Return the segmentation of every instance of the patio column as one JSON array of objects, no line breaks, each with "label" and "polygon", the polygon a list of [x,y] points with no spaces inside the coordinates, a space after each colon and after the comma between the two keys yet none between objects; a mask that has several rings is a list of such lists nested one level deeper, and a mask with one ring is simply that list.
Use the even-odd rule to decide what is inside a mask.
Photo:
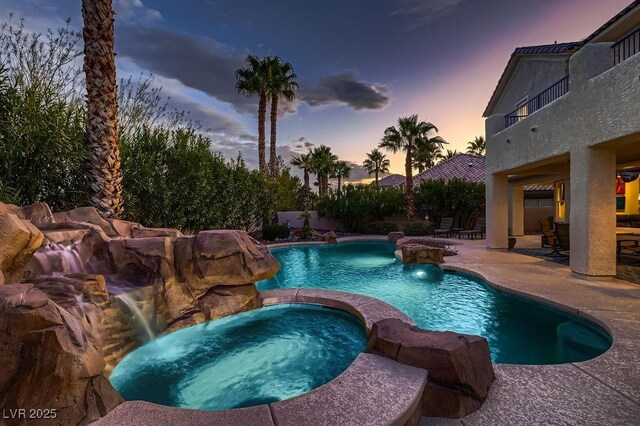
[{"label": "patio column", "polygon": [[508,197],[509,188],[507,175],[494,174],[487,176],[486,195],[486,222],[487,226],[486,247],[492,249],[504,249],[508,248]]},{"label": "patio column", "polygon": [[520,236],[524,235],[524,186],[510,186],[509,191],[509,227],[508,229],[509,235],[516,236]]},{"label": "patio column", "polygon": [[615,151],[609,149],[579,148],[571,152],[570,175],[571,204],[570,215],[570,268],[577,274],[588,276],[612,276],[616,274],[616,219],[615,194],[616,158]]}]

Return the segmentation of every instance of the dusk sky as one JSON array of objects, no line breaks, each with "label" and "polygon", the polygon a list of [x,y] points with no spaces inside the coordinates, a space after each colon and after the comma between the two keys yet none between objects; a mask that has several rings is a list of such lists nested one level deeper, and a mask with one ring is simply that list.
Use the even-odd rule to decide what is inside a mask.
[{"label": "dusk sky", "polygon": [[[285,159],[314,145],[327,144],[341,159],[362,163],[366,153],[377,146],[385,128],[396,123],[398,117],[415,113],[437,126],[449,149],[465,150],[466,142],[484,133],[482,113],[512,51],[518,46],[581,40],[626,6],[631,0],[327,0],[321,1],[265,0],[113,0],[116,13],[116,47],[119,78],[151,72],[177,108],[189,110],[211,130],[216,148],[229,158],[242,151],[248,163],[255,166],[258,157],[255,143],[257,100],[236,95],[234,73],[248,53],[261,56],[278,55],[293,65],[300,84],[298,98],[279,122],[279,152]],[[81,26],[80,0],[0,0],[0,11],[4,22],[12,11],[32,30],[63,26],[65,18],[71,18],[73,27]],[[402,157],[390,155],[393,172],[403,173]],[[356,169],[353,178],[358,179],[364,176]]]}]

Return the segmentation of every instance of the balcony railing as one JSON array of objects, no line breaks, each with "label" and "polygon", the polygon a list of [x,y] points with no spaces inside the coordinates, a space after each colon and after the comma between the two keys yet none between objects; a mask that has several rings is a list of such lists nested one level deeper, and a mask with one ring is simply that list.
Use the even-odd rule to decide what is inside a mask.
[{"label": "balcony railing", "polygon": [[559,81],[551,86],[511,113],[505,116],[505,127],[510,127],[521,120],[567,93],[569,89],[569,76],[567,75]]},{"label": "balcony railing", "polygon": [[617,65],[623,61],[640,52],[640,28],[639,28],[633,32],[614,44],[612,47],[614,56],[614,65]]}]

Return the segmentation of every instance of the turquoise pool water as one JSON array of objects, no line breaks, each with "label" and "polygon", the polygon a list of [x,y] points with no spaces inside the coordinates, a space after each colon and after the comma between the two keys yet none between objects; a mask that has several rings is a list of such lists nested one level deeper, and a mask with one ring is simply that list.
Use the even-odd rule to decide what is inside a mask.
[{"label": "turquoise pool water", "polygon": [[307,392],[330,381],[344,371],[366,346],[366,334],[363,324],[354,316],[339,310],[309,305],[290,304],[263,308],[183,329],[159,338],[128,354],[115,368],[110,378],[112,384],[125,400],[143,400],[169,406],[209,410],[218,410],[263,404],[290,398]]},{"label": "turquoise pool water", "polygon": [[453,331],[484,336],[488,340],[494,362],[521,364],[553,364],[580,361],[592,358],[606,351],[611,346],[611,339],[603,329],[578,317],[547,306],[500,292],[467,275],[442,271],[439,267],[431,265],[405,266],[394,258],[394,245],[385,243],[368,242],[364,243],[345,243],[327,246],[299,246],[272,250],[273,255],[281,262],[282,268],[274,278],[257,284],[260,290],[283,288],[320,288],[364,294],[389,303],[408,315],[422,328],[443,331]]}]

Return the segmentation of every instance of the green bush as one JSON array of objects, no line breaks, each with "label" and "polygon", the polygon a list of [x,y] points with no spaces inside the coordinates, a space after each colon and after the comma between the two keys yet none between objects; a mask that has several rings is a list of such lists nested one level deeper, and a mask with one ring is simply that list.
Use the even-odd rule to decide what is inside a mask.
[{"label": "green bush", "polygon": [[373,222],[367,224],[360,227],[358,231],[362,233],[374,235],[386,235],[391,232],[394,232],[399,230],[398,224],[393,222]]},{"label": "green bush", "polygon": [[387,217],[402,212],[404,208],[404,191],[394,188],[383,188],[373,185],[344,185],[341,191],[330,190],[328,194],[318,199],[315,204],[320,216],[338,220],[343,224],[348,231],[354,232],[371,222],[380,221]]},{"label": "green bush", "polygon": [[417,209],[427,213],[431,222],[438,224],[443,217],[453,217],[455,226],[467,229],[473,227],[478,217],[484,215],[485,207],[485,184],[481,182],[471,182],[460,179],[453,179],[447,182],[440,180],[423,181],[416,189],[414,200]]},{"label": "green bush", "polygon": [[408,221],[403,223],[402,229],[406,236],[422,236],[431,235],[433,231],[433,225],[431,222],[415,221]]},{"label": "green bush", "polygon": [[268,241],[272,241],[276,239],[285,239],[289,237],[290,233],[289,227],[285,225],[273,224],[263,226],[262,231],[262,235],[263,239]]}]

